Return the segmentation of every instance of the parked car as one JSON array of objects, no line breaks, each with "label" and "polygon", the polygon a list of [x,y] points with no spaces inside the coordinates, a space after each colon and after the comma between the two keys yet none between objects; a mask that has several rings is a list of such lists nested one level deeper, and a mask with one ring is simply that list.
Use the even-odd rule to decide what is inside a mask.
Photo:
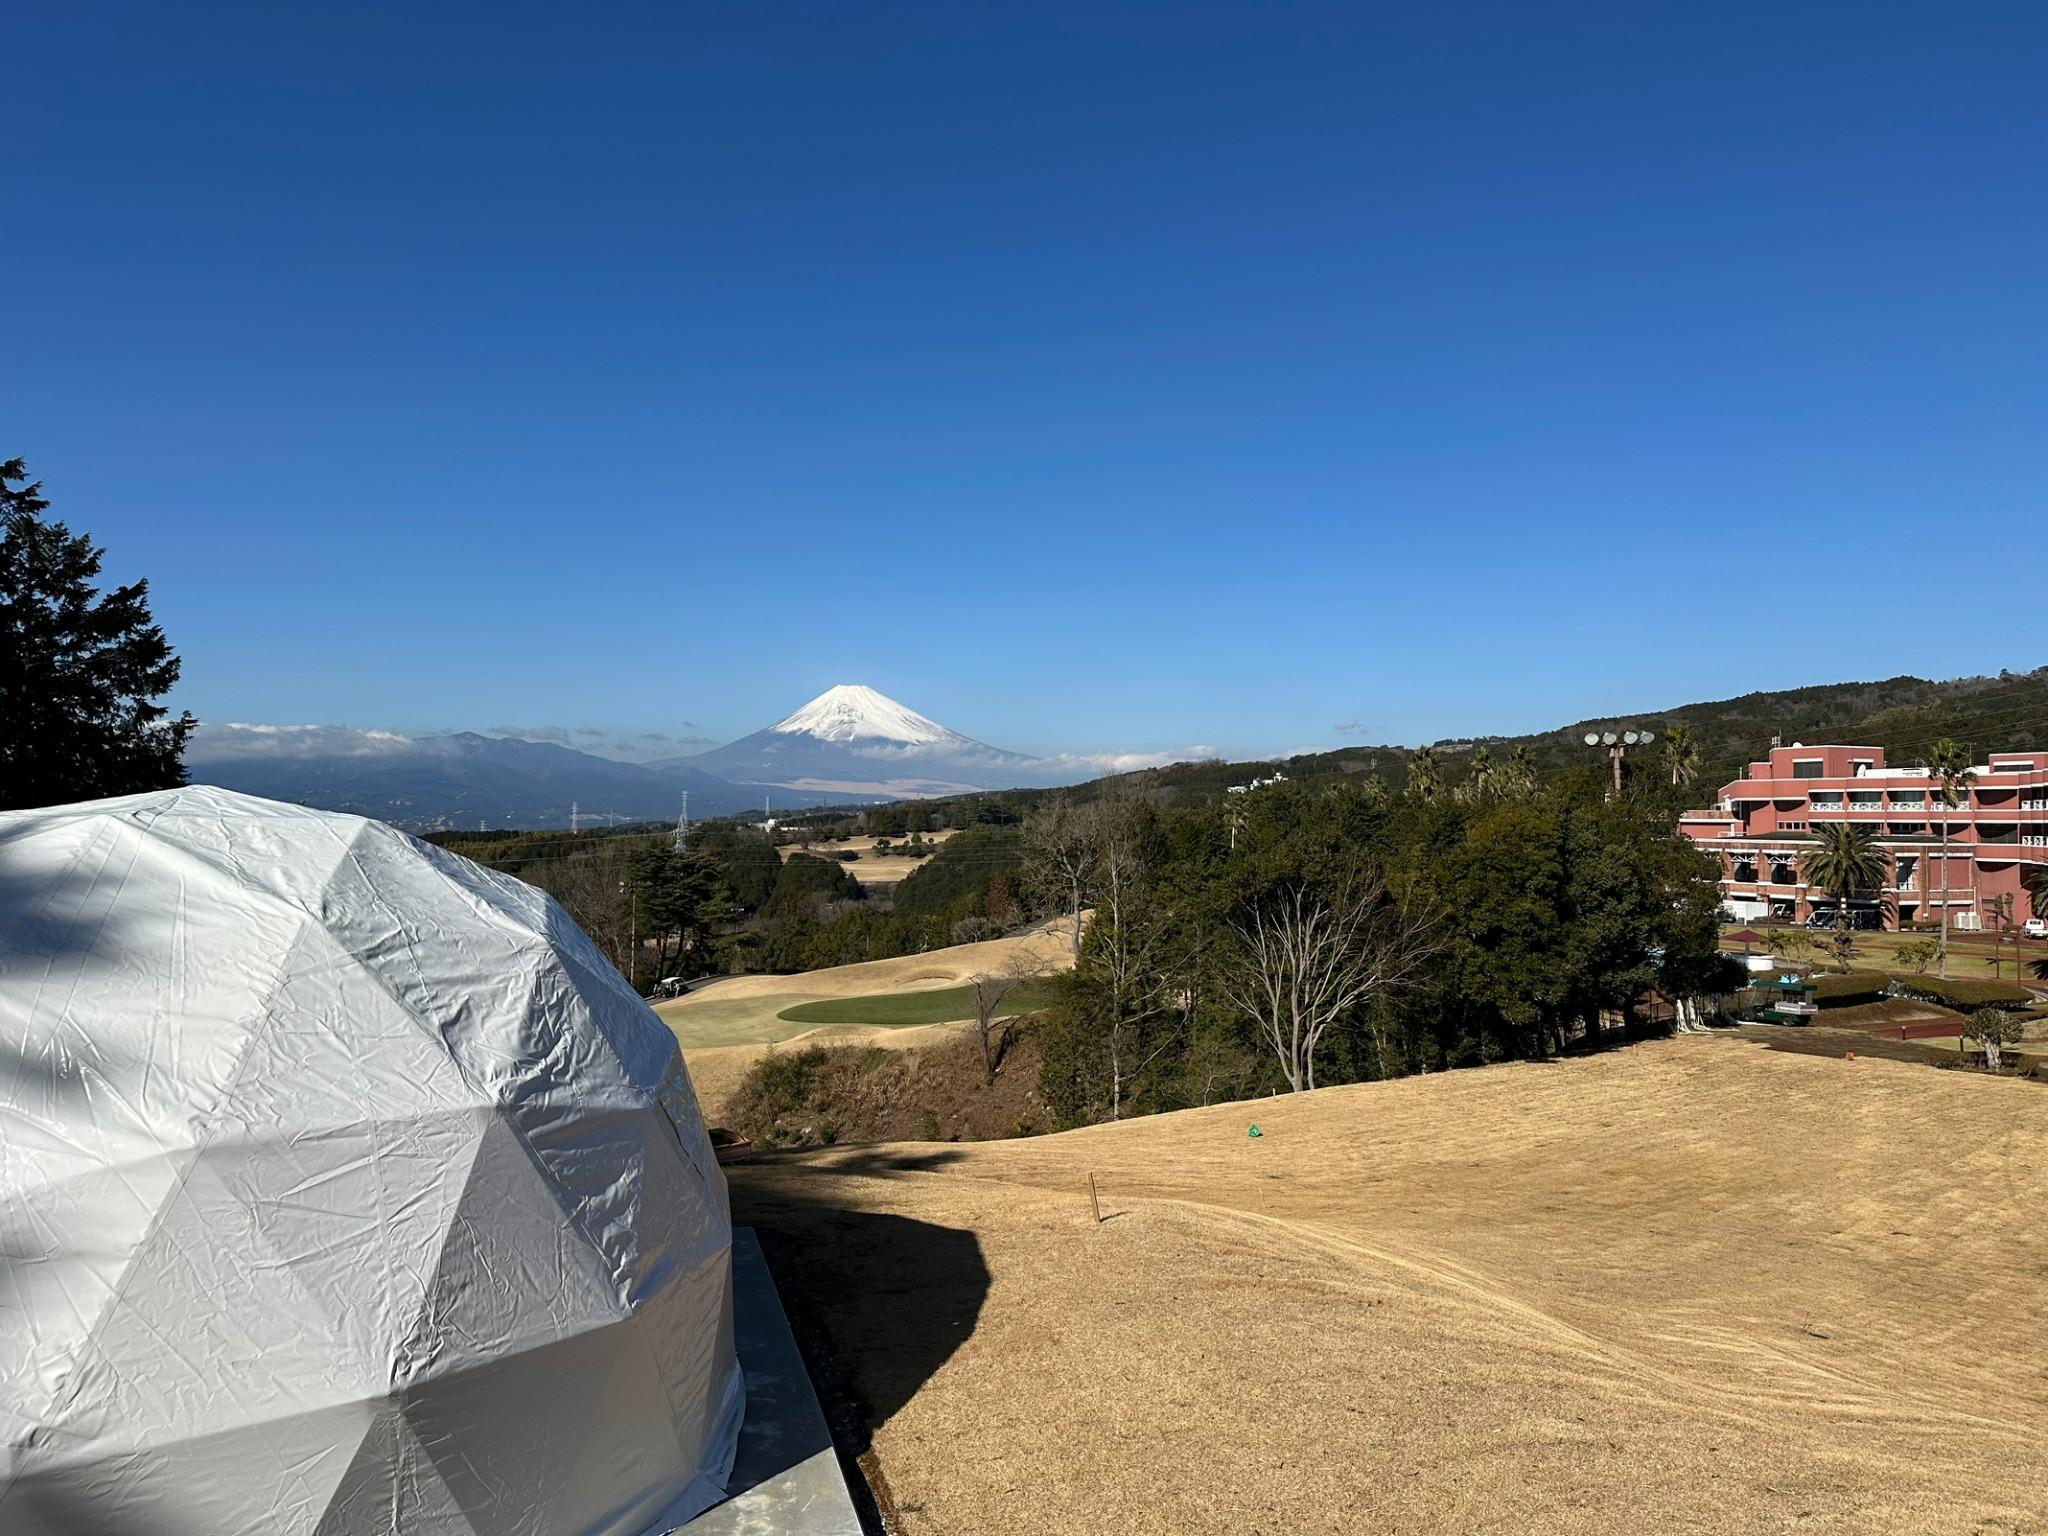
[{"label": "parked car", "polygon": [[2028,918],[2024,923],[2022,930],[2025,937],[2033,939],[2039,939],[2048,938],[2048,920],[2040,917]]}]

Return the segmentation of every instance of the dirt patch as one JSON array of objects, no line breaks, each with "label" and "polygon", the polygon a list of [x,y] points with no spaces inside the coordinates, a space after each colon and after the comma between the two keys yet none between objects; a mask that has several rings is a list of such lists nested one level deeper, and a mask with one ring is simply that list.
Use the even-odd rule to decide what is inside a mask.
[{"label": "dirt patch", "polygon": [[[731,1170],[735,1218],[758,1225],[823,1363],[841,1375],[861,1452],[883,1473],[903,1536],[1024,1533],[1655,1532],[1903,1532],[2048,1530],[2048,1385],[2031,1344],[2048,1328],[2048,1122],[2037,1085],[1875,1059],[1863,1036],[1780,1030],[1834,1048],[1830,1058],[1757,1048],[1753,1036],[1684,1036],[1560,1064],[1509,1066],[1222,1106],[1029,1140],[775,1155]],[[914,1273],[884,1239],[909,1232],[932,1261]],[[1086,1181],[1094,1173],[1107,1221],[1092,1220]]]},{"label": "dirt patch", "polygon": [[1026,1023],[1014,1027],[993,1081],[987,1081],[979,1041],[971,1028],[945,1030],[912,1047],[813,1044],[770,1052],[757,1059],[725,1098],[720,1122],[764,1148],[907,1141],[971,1141],[1038,1133],[1046,1128],[1046,1113],[1038,1091],[1039,1052],[1034,1030]]}]

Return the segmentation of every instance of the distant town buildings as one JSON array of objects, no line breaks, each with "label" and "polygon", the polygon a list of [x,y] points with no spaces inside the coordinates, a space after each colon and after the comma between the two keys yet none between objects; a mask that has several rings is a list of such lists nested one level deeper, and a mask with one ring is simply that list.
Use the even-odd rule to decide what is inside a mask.
[{"label": "distant town buildings", "polygon": [[[1939,782],[1925,768],[1888,768],[1881,747],[1792,745],[1772,748],[1766,760],[1750,764],[1747,776],[1722,787],[1717,808],[1683,813],[1680,832],[1721,859],[1724,904],[1738,920],[1806,921],[1814,912],[1814,900],[1799,875],[1798,853],[1815,828],[1840,821],[1864,825],[1876,835],[1892,866],[1885,927],[1941,923],[1966,931],[1994,927],[1997,898],[2011,897],[2011,921],[2018,924],[2030,911],[2023,885],[2028,869],[2048,863],[2048,752],[1994,754],[1958,792],[1958,806],[1943,806]],[[1878,892],[1851,901],[1851,908],[1879,912]],[[1947,827],[1946,872],[1941,840]]]},{"label": "distant town buildings", "polygon": [[1262,787],[1287,782],[1287,775],[1277,770],[1272,776],[1267,778],[1254,778],[1248,784],[1228,786],[1226,792],[1233,794],[1245,794]]}]

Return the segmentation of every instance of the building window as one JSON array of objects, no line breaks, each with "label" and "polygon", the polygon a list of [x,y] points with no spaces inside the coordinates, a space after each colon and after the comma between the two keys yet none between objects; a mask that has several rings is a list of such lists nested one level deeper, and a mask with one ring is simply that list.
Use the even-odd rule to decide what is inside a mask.
[{"label": "building window", "polygon": [[1925,834],[1925,825],[1921,823],[1896,823],[1889,824],[1888,830],[1890,836],[1919,836]]},{"label": "building window", "polygon": [[1823,760],[1813,759],[1811,760],[1795,760],[1792,766],[1792,777],[1796,779],[1810,779],[1822,777]]},{"label": "building window", "polygon": [[1839,791],[1814,791],[1810,797],[1811,808],[1816,809],[1840,810],[1843,803],[1843,793]]}]

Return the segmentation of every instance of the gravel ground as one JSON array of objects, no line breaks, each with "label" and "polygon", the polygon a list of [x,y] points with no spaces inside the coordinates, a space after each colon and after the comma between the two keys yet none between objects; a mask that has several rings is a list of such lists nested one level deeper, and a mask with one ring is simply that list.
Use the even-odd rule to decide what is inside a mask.
[{"label": "gravel ground", "polygon": [[[853,1149],[767,1159],[730,1169],[736,1219],[759,1226],[852,1453],[868,1468],[883,1521],[905,1536],[1023,1533],[1596,1532],[2046,1532],[2048,1520],[2048,1377],[2038,1353],[2048,1316],[2048,1102],[2039,1086],[1891,1061],[1787,1054],[1729,1037],[1682,1037],[1563,1064],[1511,1066],[1234,1105],[1019,1142]],[[1092,1220],[1086,1178],[1094,1173],[1105,1220]]]}]

